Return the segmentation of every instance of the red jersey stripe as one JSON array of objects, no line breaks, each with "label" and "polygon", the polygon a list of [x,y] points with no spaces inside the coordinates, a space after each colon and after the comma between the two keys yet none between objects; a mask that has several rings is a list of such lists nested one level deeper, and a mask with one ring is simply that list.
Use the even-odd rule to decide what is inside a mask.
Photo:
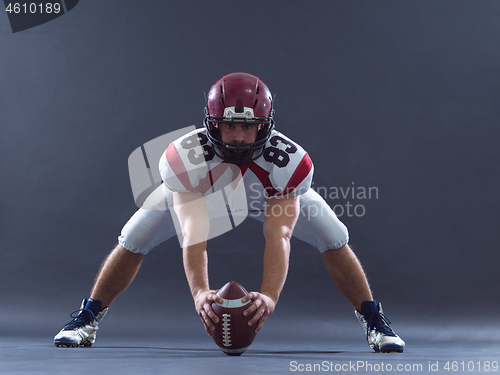
[{"label": "red jersey stripe", "polygon": [[201,179],[196,187],[193,187],[189,178],[189,175],[179,154],[172,142],[166,150],[166,155],[167,161],[174,174],[189,192],[205,194],[221,176],[230,165],[228,163],[224,162],[218,165],[207,173],[205,177]]},{"label": "red jersey stripe", "polygon": [[171,143],[165,152],[166,158],[170,167],[176,176],[186,189],[194,193],[198,193],[197,192],[190,182],[189,177],[181,158],[178,152],[173,143]]},{"label": "red jersey stripe", "polygon": [[307,153],[306,153],[297,167],[289,181],[283,192],[284,195],[290,194],[305,179],[310,172],[313,166],[312,161]]},{"label": "red jersey stripe", "polygon": [[270,197],[276,195],[279,191],[275,190],[269,178],[269,172],[259,166],[253,162],[252,162],[250,163],[249,164],[249,169],[252,170],[259,179],[261,182],[269,198]]}]

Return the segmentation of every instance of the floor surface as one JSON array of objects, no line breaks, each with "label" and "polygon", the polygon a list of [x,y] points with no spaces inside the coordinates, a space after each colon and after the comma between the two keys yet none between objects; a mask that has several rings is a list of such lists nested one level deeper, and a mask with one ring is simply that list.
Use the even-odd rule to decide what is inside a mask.
[{"label": "floor surface", "polygon": [[302,373],[377,373],[388,372],[406,374],[416,373],[425,374],[473,374],[500,373],[500,341],[498,337],[498,327],[455,327],[443,324],[441,328],[435,326],[425,328],[399,327],[399,332],[405,332],[406,349],[404,353],[381,354],[372,352],[365,342],[361,332],[359,336],[340,330],[337,337],[320,333],[312,334],[288,333],[261,335],[241,357],[230,357],[221,352],[209,338],[163,337],[143,337],[125,338],[106,333],[101,334],[92,348],[55,348],[50,337],[0,337],[0,374],[168,374],[279,374]]}]

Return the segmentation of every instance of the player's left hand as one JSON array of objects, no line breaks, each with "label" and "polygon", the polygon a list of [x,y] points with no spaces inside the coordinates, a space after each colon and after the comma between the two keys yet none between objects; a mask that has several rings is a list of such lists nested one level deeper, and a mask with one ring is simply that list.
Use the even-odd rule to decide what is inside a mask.
[{"label": "player's left hand", "polygon": [[243,296],[242,302],[245,302],[249,300],[253,300],[253,302],[247,310],[245,310],[243,314],[246,316],[250,316],[251,314],[255,313],[251,320],[248,321],[249,326],[253,326],[257,323],[255,333],[259,332],[268,316],[274,312],[275,306],[276,304],[272,298],[264,294],[257,292],[249,292],[244,298]]}]

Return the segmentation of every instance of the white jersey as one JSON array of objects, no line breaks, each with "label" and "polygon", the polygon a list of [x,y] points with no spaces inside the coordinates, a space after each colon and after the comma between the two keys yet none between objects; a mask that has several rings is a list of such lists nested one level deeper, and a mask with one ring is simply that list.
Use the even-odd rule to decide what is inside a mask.
[{"label": "white jersey", "polygon": [[[331,249],[336,249],[348,243],[348,231],[322,197],[310,188],[313,172],[313,165],[307,153],[297,144],[277,131],[273,131],[261,157],[253,161],[237,165],[226,162],[216,155],[206,135],[206,129],[199,129],[185,135],[171,143],[160,159],[160,173],[164,182],[161,193],[155,197],[162,202],[172,202],[172,192],[200,193],[205,196],[210,217],[221,218],[224,223],[226,217],[231,213],[233,223],[229,223],[229,228],[238,225],[247,217],[265,221],[265,204],[268,198],[283,196],[300,196],[300,213],[292,235],[315,247],[322,252]],[[161,209],[139,209],[124,226],[118,241],[125,248],[134,253],[146,254],[157,245],[181,232],[169,205]],[[225,225],[219,235],[227,232]],[[220,227],[211,225],[211,231]]]},{"label": "white jersey", "polygon": [[265,147],[262,156],[255,160],[237,165],[225,161],[216,154],[206,134],[206,129],[197,129],[171,143],[160,159],[159,168],[163,181],[169,190],[176,192],[202,193],[207,199],[207,205],[211,206],[210,199],[214,192],[223,190],[230,205],[243,206],[252,210],[263,209],[267,199],[271,197],[296,196],[305,193],[310,187],[313,174],[313,164],[307,153],[302,147],[274,129]]}]

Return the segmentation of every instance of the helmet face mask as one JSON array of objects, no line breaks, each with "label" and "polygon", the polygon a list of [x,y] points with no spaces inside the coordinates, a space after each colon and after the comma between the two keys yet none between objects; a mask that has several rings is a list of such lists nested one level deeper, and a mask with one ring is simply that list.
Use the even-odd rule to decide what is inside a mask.
[{"label": "helmet face mask", "polygon": [[[251,161],[260,157],[264,151],[264,147],[268,140],[274,127],[272,100],[271,93],[265,84],[255,76],[244,73],[232,73],[221,78],[210,89],[205,110],[205,117],[204,124],[207,130],[207,137],[213,145],[215,153],[225,161],[233,163],[242,163]],[[224,124],[244,125],[249,124],[258,124],[257,136],[254,142],[242,144],[224,142],[218,127]]]}]

